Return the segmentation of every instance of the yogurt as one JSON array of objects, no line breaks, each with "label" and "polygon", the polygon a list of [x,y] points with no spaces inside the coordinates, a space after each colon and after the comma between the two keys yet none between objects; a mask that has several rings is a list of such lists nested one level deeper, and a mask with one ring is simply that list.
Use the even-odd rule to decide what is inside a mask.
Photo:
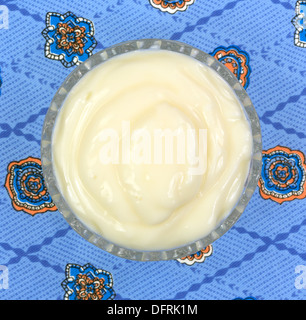
[{"label": "yogurt", "polygon": [[252,152],[252,135],[248,120],[237,98],[230,87],[215,71],[191,57],[169,51],[152,49],[126,53],[110,59],[88,72],[72,89],[63,104],[56,121],[52,139],[53,164],[59,189],[66,201],[77,217],[89,228],[115,244],[135,250],[165,250],[181,246],[202,238],[214,230],[231,211],[241,196],[249,171]]}]

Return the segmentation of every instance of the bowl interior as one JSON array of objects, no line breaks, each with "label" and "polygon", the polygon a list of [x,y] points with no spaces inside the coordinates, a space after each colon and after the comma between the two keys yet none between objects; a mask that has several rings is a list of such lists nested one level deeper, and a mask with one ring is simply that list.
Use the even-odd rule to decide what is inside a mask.
[{"label": "bowl interior", "polygon": [[[144,39],[127,41],[110,47],[93,55],[83,63],[74,69],[71,73],[65,80],[56,93],[50,105],[44,121],[41,140],[41,157],[43,173],[46,185],[51,196],[58,209],[72,228],[84,238],[98,247],[110,253],[130,260],[147,261],[167,260],[176,259],[192,254],[202,249],[211,244],[225,233],[234,225],[245,209],[257,186],[261,170],[262,151],[261,132],[259,120],[255,109],[248,95],[232,72],[210,55],[198,49],[184,43],[170,40],[156,39]],[[213,69],[228,83],[236,95],[242,106],[250,125],[252,133],[253,145],[252,156],[248,176],[242,193],[238,202],[229,215],[208,235],[196,241],[177,248],[161,251],[140,251],[122,247],[110,242],[88,228],[73,212],[61,194],[58,187],[53,166],[52,155],[52,134],[56,119],[65,99],[73,87],[84,75],[95,67],[115,56],[137,50],[144,50],[147,49],[168,50],[190,56]]]}]

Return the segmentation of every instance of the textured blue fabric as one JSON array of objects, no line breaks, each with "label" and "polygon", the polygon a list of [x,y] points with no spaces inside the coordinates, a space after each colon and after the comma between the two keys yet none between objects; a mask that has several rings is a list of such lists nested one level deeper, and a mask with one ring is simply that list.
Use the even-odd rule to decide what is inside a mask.
[{"label": "textured blue fabric", "polygon": [[46,27],[46,14],[52,12],[63,15],[68,12],[93,22],[96,45],[93,49],[93,53],[121,41],[143,38],[162,38],[182,41],[211,54],[218,47],[235,46],[248,55],[251,71],[247,91],[258,113],[262,127],[263,149],[268,150],[280,145],[306,154],[306,48],[294,44],[296,29],[292,22],[296,12],[297,1],[273,0],[208,0],[196,0],[184,10],[172,14],[155,8],[149,0],[59,1],[36,1],[2,0],[0,4],[8,9],[9,27],[0,29],[0,72],[1,80],[0,113],[0,179],[1,183],[0,204],[0,264],[8,269],[8,288],[4,288],[0,279],[0,299],[64,299],[65,289],[62,284],[67,276],[66,269],[73,265],[84,266],[88,264],[111,274],[116,299],[231,299],[252,297],[256,299],[306,299],[306,290],[297,286],[295,281],[299,274],[295,272],[297,266],[306,264],[306,200],[297,198],[282,203],[269,199],[264,199],[258,187],[244,213],[232,229],[211,245],[214,251],[201,262],[188,265],[177,260],[145,263],[126,260],[102,251],[82,238],[70,228],[59,212],[51,210],[33,215],[13,207],[11,198],[5,186],[9,164],[29,157],[40,158],[40,137],[44,116],[57,89],[74,67],[67,68],[61,62],[45,56],[46,38],[41,34]]}]

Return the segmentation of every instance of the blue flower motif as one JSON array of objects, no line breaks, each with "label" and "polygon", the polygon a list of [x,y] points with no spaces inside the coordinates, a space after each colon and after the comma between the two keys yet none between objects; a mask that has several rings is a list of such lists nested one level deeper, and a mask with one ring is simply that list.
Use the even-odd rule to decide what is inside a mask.
[{"label": "blue flower motif", "polygon": [[65,291],[64,300],[111,300],[115,298],[115,293],[112,287],[113,283],[112,275],[106,271],[101,269],[97,269],[93,266],[91,264],[87,264],[82,267],[82,266],[75,264],[68,264],[66,267],[66,279],[62,282],[62,286]]},{"label": "blue flower motif", "polygon": [[50,59],[61,61],[65,67],[71,67],[75,65],[78,65],[90,57],[94,48],[96,47],[97,43],[94,37],[94,26],[91,21],[80,17],[76,17],[73,13],[69,12],[63,15],[49,11],[46,16],[46,27],[42,32],[42,34],[46,40],[45,49],[45,56]]},{"label": "blue flower motif", "polygon": [[306,197],[306,167],[304,154],[300,151],[296,150],[292,150],[286,147],[278,146],[263,152],[262,163],[263,161],[261,177],[258,183],[261,196],[265,199],[270,199],[281,204],[285,201],[290,201],[296,199],[302,199]]},{"label": "blue flower motif", "polygon": [[297,1],[295,10],[296,14],[294,18],[293,17],[292,22],[296,29],[295,33],[294,40],[295,45],[301,47],[306,48],[306,1]]}]

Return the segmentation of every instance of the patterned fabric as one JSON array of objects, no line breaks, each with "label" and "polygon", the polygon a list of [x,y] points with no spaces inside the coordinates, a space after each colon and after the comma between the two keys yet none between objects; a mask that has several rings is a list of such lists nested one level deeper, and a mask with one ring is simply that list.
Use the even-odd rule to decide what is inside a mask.
[{"label": "patterned fabric", "polygon": [[279,203],[283,203],[285,201],[291,201],[295,199],[304,199],[306,196],[306,168],[305,157],[303,153],[299,151],[293,151],[285,147],[278,146],[267,151],[263,151],[263,160],[262,173],[259,182],[260,194],[265,199],[271,199]]},{"label": "patterned fabric", "polygon": [[306,1],[297,1],[296,6],[296,14],[292,21],[292,22],[296,29],[294,40],[296,45],[301,47],[306,48],[306,20],[305,16],[306,8]]},{"label": "patterned fabric", "polygon": [[[305,22],[306,2],[291,0],[286,1],[272,0],[258,2],[249,0],[204,1],[196,0],[131,0],[79,1],[55,0],[51,5],[42,0],[31,1],[3,0],[0,7],[0,136],[1,146],[0,171],[2,186],[0,197],[0,299],[118,300],[123,299],[192,299],[264,300],[273,299],[305,300],[306,296],[305,284],[306,256],[305,246],[306,232],[306,164],[305,160],[306,144],[305,120],[306,32]],[[191,255],[176,260],[144,263],[123,259],[102,251],[82,238],[66,223],[49,194],[43,178],[40,157],[40,138],[45,114],[57,89],[75,67],[100,50],[126,39],[163,38],[185,42],[209,53],[230,69],[247,91],[257,111],[261,123],[263,146],[262,170],[257,189],[241,218],[226,234],[212,244]]]},{"label": "patterned fabric", "polygon": [[63,15],[58,13],[48,12],[46,16],[46,27],[42,32],[42,34],[46,40],[45,49],[45,56],[50,59],[60,60],[65,67],[70,67],[76,65],[78,65],[92,55],[92,51],[96,45],[96,41],[94,37],[94,27],[92,22],[83,18],[77,18],[73,13],[68,12]]},{"label": "patterned fabric", "polygon": [[1,68],[0,71],[0,97],[1,95],[1,89],[2,83],[1,72]]},{"label": "patterned fabric", "polygon": [[44,182],[44,178],[42,172],[41,163],[40,159],[29,157],[18,162],[13,161],[8,166],[8,171],[5,184],[10,197],[12,200],[12,206],[19,211],[21,210],[35,216],[36,213],[43,213],[49,210],[54,211],[57,209],[50,196]]},{"label": "patterned fabric", "polygon": [[213,250],[213,246],[211,245],[208,246],[191,255],[187,256],[177,259],[178,262],[189,265],[189,266],[194,264],[195,263],[201,263],[205,261],[206,257],[208,257],[212,254]]},{"label": "patterned fabric", "polygon": [[167,12],[173,14],[177,12],[178,11],[185,11],[189,5],[193,4],[195,0],[150,0],[150,4],[154,7],[164,12]]},{"label": "patterned fabric", "polygon": [[62,286],[66,292],[64,296],[65,300],[111,300],[115,297],[115,293],[112,287],[113,280],[112,279],[112,275],[108,272],[103,270],[99,270],[89,264],[82,266],[71,264],[66,265],[66,279],[62,282]]},{"label": "patterned fabric", "polygon": [[246,90],[247,86],[248,88],[251,69],[249,61],[250,59],[248,53],[243,51],[238,47],[233,45],[226,48],[222,46],[215,49],[211,54],[211,55],[227,67],[237,78],[241,84]]}]

